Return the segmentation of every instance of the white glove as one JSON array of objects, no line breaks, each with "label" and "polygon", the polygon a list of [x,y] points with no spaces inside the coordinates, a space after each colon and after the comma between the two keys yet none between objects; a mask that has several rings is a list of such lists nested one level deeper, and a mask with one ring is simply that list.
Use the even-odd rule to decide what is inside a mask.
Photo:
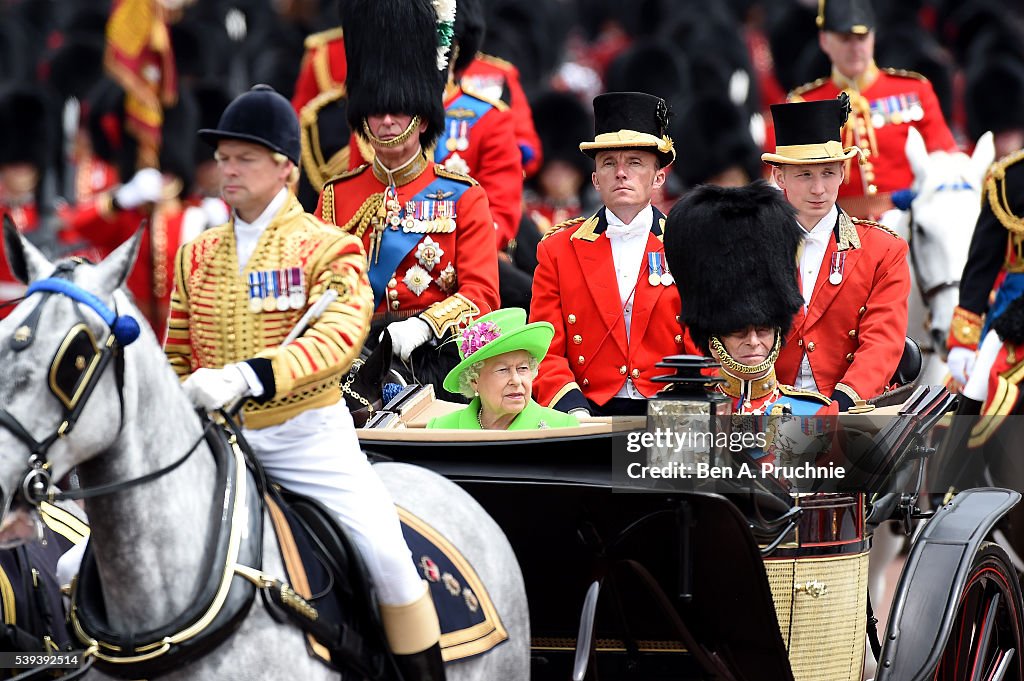
[{"label": "white glove", "polygon": [[568,414],[573,415],[577,417],[590,417],[591,415],[590,411],[582,407],[578,407],[573,409],[569,410]]},{"label": "white glove", "polygon": [[200,202],[200,207],[205,215],[208,227],[218,226],[227,223],[230,217],[229,210],[227,206],[222,199],[214,197],[206,197]]},{"label": "white glove", "polygon": [[387,330],[392,339],[392,352],[403,361],[408,361],[411,354],[414,350],[429,341],[433,336],[433,331],[427,323],[417,317],[410,317],[409,319],[389,324]]},{"label": "white glove", "polygon": [[947,358],[947,363],[950,373],[954,380],[962,386],[966,384],[976,361],[976,351],[967,348],[958,346],[950,349]]},{"label": "white glove", "polygon": [[133,209],[143,204],[156,202],[162,197],[163,183],[163,177],[159,170],[152,168],[143,168],[134,175],[131,180],[117,189],[114,193],[114,198],[119,207],[126,209]]},{"label": "white glove", "polygon": [[229,404],[239,398],[250,394],[250,387],[238,365],[230,364],[221,369],[201,368],[197,370],[183,383],[183,387],[190,400],[197,406],[207,410],[212,410]]}]

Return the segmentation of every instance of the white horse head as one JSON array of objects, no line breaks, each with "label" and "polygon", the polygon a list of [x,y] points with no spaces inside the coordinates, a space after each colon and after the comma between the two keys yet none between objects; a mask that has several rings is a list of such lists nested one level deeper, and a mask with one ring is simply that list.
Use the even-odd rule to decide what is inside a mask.
[{"label": "white horse head", "polygon": [[[912,294],[911,305],[921,301],[927,308],[927,318],[922,324],[934,351],[944,355],[947,333],[958,298],[959,281],[966,262],[971,239],[980,209],[983,178],[995,155],[992,133],[986,133],[979,139],[973,154],[969,156],[962,152],[928,151],[920,134],[911,127],[905,146],[905,152],[914,174],[913,199],[910,205],[909,243],[911,264],[917,296]],[[915,336],[915,325],[912,319],[910,333]]]}]

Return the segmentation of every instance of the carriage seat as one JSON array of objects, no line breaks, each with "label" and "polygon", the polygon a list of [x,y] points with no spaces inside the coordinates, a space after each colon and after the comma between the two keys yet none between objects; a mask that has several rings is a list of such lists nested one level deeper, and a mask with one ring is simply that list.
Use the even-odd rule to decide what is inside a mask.
[{"label": "carriage seat", "polygon": [[904,350],[896,371],[890,381],[890,384],[907,385],[914,383],[921,374],[922,366],[922,353],[919,345],[912,337],[906,336],[905,341]]}]

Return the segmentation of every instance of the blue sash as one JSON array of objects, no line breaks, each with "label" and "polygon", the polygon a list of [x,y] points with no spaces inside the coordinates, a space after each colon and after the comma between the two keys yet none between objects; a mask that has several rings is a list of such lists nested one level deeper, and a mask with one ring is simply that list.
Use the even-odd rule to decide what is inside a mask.
[{"label": "blue sash", "polygon": [[[377,262],[373,263],[373,253],[368,253],[369,265],[368,277],[374,294],[374,310],[379,306],[385,295],[390,278],[403,276],[405,273],[398,273],[396,269],[405,257],[420,243],[425,234],[417,232],[405,232],[400,225],[396,230],[387,225],[381,235],[381,242]],[[431,201],[427,196],[435,196],[439,190],[444,194],[452,194],[443,200],[458,202],[469,185],[465,183],[438,177],[410,200],[414,202]],[[404,218],[406,211],[403,205],[400,215]]]},{"label": "blue sash", "polygon": [[992,324],[1006,309],[1014,300],[1024,294],[1024,273],[1008,273],[997,292],[995,299],[987,315],[981,337],[983,341]]},{"label": "blue sash", "polygon": [[460,129],[463,121],[467,126],[467,138],[471,128],[489,111],[493,108],[493,105],[470,95],[463,93],[458,97],[447,107],[446,111],[457,109],[468,109],[477,114],[471,118],[446,117],[443,131],[436,144],[434,158],[435,163],[441,163],[453,153],[447,149],[447,142],[451,135],[451,128],[454,121]]}]

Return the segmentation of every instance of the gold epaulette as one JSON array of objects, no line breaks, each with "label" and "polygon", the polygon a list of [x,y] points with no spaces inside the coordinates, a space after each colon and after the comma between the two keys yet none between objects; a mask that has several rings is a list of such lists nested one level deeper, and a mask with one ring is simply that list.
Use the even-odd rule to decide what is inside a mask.
[{"label": "gold epaulette", "polygon": [[476,58],[483,62],[489,63],[503,69],[509,70],[516,69],[515,65],[504,59],[493,55],[482,52],[478,52]]},{"label": "gold epaulette", "polygon": [[823,77],[811,82],[799,86],[790,91],[787,96],[787,101],[801,101],[803,95],[810,91],[822,86],[830,80],[828,77]]},{"label": "gold epaulette", "polygon": [[579,217],[556,224],[547,230],[542,237],[541,240],[542,241],[555,234],[568,228],[579,224],[586,220],[586,217]]},{"label": "gold epaulette", "polygon": [[320,192],[326,182],[348,167],[350,152],[347,145],[337,151],[329,158],[324,158],[324,151],[319,144],[318,118],[323,108],[336,100],[347,96],[346,88],[343,83],[340,87],[320,93],[304,105],[299,113],[300,133],[300,154],[302,167],[307,179],[315,190]]},{"label": "gold epaulette", "polygon": [[824,395],[815,391],[805,390],[782,384],[777,385],[782,394],[791,397],[801,397],[810,399],[821,402],[824,406],[831,404],[831,399]]},{"label": "gold epaulette", "polygon": [[467,184],[471,186],[477,186],[479,183],[474,179],[468,175],[450,169],[441,164],[437,164],[434,166],[435,174],[439,177],[449,179]]},{"label": "gold epaulette", "polygon": [[882,68],[881,71],[893,76],[910,78],[926,82],[929,80],[923,75],[917,72],[909,70],[892,68]]},{"label": "gold epaulette", "polygon": [[370,163],[364,163],[357,167],[350,169],[328,179],[324,185],[344,181],[357,176],[370,167]]},{"label": "gold epaulette", "polygon": [[467,86],[461,86],[463,93],[467,94],[484,102],[492,106],[499,111],[507,111],[509,107],[506,103],[498,99],[494,99],[478,92]]},{"label": "gold epaulette", "polygon": [[[1024,216],[1018,216],[1013,212],[1011,202],[1006,191],[1006,174],[1009,168],[1024,160],[1024,150],[1019,150],[998,160],[990,166],[985,180],[984,193],[988,196],[989,204],[995,216],[1006,229],[1016,235],[1024,234]],[[1024,172],[1024,167],[1020,167],[1019,171]]]},{"label": "gold epaulette", "polygon": [[903,239],[900,234],[888,227],[880,223],[874,221],[855,218],[851,218],[854,223],[860,225],[864,225],[876,228],[882,230],[899,239]]},{"label": "gold epaulette", "polygon": [[332,41],[343,37],[343,30],[340,26],[312,34],[306,37],[304,41],[304,45],[305,49],[309,50],[321,47]]}]

